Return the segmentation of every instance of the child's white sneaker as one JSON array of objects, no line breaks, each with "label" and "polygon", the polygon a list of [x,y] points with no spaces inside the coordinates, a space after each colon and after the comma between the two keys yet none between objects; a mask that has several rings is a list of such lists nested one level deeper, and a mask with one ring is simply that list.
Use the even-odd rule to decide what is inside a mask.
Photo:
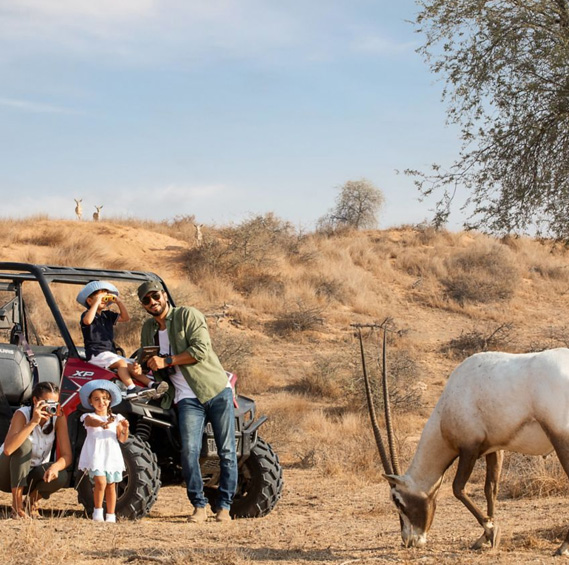
[{"label": "child's white sneaker", "polygon": [[114,523],[116,523],[116,514],[107,514],[106,517],[105,522]]},{"label": "child's white sneaker", "polygon": [[93,521],[98,522],[102,522],[104,521],[103,508],[94,508],[92,518]]}]

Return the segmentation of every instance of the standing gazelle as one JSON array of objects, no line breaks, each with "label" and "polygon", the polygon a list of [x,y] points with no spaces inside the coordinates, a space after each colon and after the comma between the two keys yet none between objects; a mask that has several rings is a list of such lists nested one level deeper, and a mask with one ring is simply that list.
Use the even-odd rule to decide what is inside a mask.
[{"label": "standing gazelle", "polygon": [[[436,498],[446,470],[458,457],[458,467],[453,483],[453,493],[472,513],[485,531],[472,548],[480,549],[486,541],[496,549],[499,544],[499,528],[495,524],[493,515],[502,461],[502,450],[532,455],[544,455],[555,451],[564,470],[569,476],[569,349],[561,348],[528,354],[512,354],[497,352],[478,353],[468,358],[453,371],[423,431],[413,459],[406,473],[401,475],[394,461],[387,458],[380,434],[378,443],[386,477],[391,486],[391,498],[400,516],[402,540],[405,547],[421,546],[425,544],[435,511]],[[486,516],[464,491],[476,461],[481,456],[486,456],[487,470],[485,493],[488,507]],[[569,556],[569,533],[555,554]],[[372,409],[372,422],[376,419]]]},{"label": "standing gazelle", "polygon": [[93,220],[95,221],[99,221],[100,219],[100,212],[103,207],[103,205],[99,206],[96,206],[95,204],[96,212],[93,213]]},{"label": "standing gazelle", "polygon": [[74,199],[76,203],[75,211],[76,217],[79,220],[83,219],[82,218],[82,199]]}]

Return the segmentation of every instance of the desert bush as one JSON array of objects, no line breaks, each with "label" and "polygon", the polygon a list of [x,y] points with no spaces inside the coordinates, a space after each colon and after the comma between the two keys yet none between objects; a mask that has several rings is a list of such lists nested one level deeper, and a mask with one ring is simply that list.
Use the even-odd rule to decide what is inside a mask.
[{"label": "desert bush", "polygon": [[341,303],[342,303],[346,300],[348,293],[345,281],[337,277],[331,277],[324,275],[316,276],[312,281],[316,296],[325,298],[326,300],[330,300],[334,299]]},{"label": "desert bush", "polygon": [[291,391],[315,397],[319,399],[336,400],[343,396],[345,387],[345,382],[349,377],[350,371],[342,357],[336,354],[319,354],[314,357],[310,366],[305,371],[304,375],[290,386]]},{"label": "desert bush", "polygon": [[565,282],[569,279],[569,275],[568,266],[562,262],[549,260],[550,261],[540,260],[542,261],[537,261],[532,264],[529,269],[531,273],[535,273],[539,275],[543,278]]},{"label": "desert bush", "polygon": [[445,354],[454,359],[464,359],[475,353],[484,351],[504,349],[510,341],[513,324],[509,323],[505,323],[484,332],[475,329],[468,332],[463,332],[457,337],[450,340],[441,347],[440,351]]},{"label": "desert bush", "polygon": [[55,247],[60,245],[65,242],[69,235],[66,231],[55,227],[42,230],[34,231],[20,237],[18,242],[22,244],[34,245],[48,247]]},{"label": "desert bush", "polygon": [[224,329],[218,328],[217,329],[211,328],[211,336],[214,349],[222,364],[225,369],[235,373],[240,376],[244,375],[248,372],[250,365],[250,360],[254,352],[254,344],[251,338],[237,330]]},{"label": "desert bush", "polygon": [[536,352],[559,347],[569,347],[569,327],[564,325],[560,326],[550,326],[540,332],[540,335],[532,340],[527,350],[531,352]]},{"label": "desert bush", "polygon": [[257,216],[238,225],[221,229],[219,239],[210,236],[204,237],[203,245],[189,250],[187,255],[188,271],[195,281],[196,274],[200,275],[204,270],[219,276],[230,276],[234,277],[251,267],[258,269],[269,267],[274,264],[276,256],[280,253],[287,253],[296,240],[292,224],[279,219],[272,212],[264,215]]},{"label": "desert bush", "polygon": [[567,482],[567,476],[556,456],[540,457],[531,456],[508,452],[505,456],[500,489],[503,497],[508,498],[539,497],[556,495],[565,496],[569,493],[569,486]]},{"label": "desert bush", "polygon": [[446,290],[447,295],[460,304],[467,302],[488,303],[510,299],[518,286],[520,275],[511,253],[505,246],[495,245],[472,248],[451,257],[445,262],[449,274],[441,281]]},{"label": "desert bush", "polygon": [[245,296],[249,296],[255,292],[260,292],[276,297],[280,297],[284,296],[286,288],[285,282],[278,276],[264,272],[251,272],[245,274],[235,281],[234,285],[236,290]]},{"label": "desert bush", "polygon": [[[422,398],[425,385],[418,377],[421,373],[417,362],[411,350],[390,348],[387,353],[387,379],[390,403],[391,407],[395,413],[407,413],[419,410],[423,406]],[[379,360],[381,355],[380,349],[372,344],[367,344],[366,349],[366,365],[369,377],[373,399],[378,413],[383,414],[384,410],[381,367]],[[350,405],[367,412],[367,403],[360,355],[356,354],[353,359],[352,370],[353,378],[346,391],[346,396]]]},{"label": "desert bush", "polygon": [[323,324],[322,314],[325,307],[305,304],[300,298],[294,306],[286,307],[269,325],[274,333],[284,335],[297,332],[301,332],[315,329]]}]

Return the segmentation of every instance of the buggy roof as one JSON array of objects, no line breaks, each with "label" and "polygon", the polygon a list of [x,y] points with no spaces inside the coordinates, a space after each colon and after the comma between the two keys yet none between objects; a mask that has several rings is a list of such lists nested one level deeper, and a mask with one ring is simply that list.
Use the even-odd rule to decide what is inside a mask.
[{"label": "buggy roof", "polygon": [[126,271],[42,265],[14,262],[0,262],[0,281],[8,281],[17,285],[29,281],[38,283],[42,290],[47,304],[51,311],[55,321],[68,348],[71,357],[79,357],[78,352],[50,287],[50,283],[78,284],[83,285],[93,280],[109,280],[131,282],[160,281],[169,296],[170,304],[175,305],[166,285],[159,276],[151,272],[135,271]]},{"label": "buggy roof", "polygon": [[45,280],[49,282],[53,282],[84,285],[93,280],[107,279],[136,282],[141,282],[152,280],[163,282],[159,276],[152,272],[83,268],[43,265],[13,262],[0,262],[0,280],[22,281]]}]

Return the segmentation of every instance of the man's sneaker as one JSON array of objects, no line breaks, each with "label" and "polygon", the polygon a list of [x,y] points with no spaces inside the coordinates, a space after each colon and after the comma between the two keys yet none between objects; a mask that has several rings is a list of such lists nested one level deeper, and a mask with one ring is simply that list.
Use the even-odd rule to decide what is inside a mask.
[{"label": "man's sneaker", "polygon": [[194,510],[193,514],[189,517],[188,521],[191,523],[204,523],[207,519],[206,507],[195,507]]},{"label": "man's sneaker", "polygon": [[227,509],[222,508],[217,511],[216,516],[216,522],[230,522],[232,519],[229,510]]},{"label": "man's sneaker", "polygon": [[165,394],[168,390],[169,387],[167,382],[163,381],[159,382],[152,382],[149,386],[150,389],[151,387],[154,391],[155,389],[156,394],[155,398],[159,398]]}]

